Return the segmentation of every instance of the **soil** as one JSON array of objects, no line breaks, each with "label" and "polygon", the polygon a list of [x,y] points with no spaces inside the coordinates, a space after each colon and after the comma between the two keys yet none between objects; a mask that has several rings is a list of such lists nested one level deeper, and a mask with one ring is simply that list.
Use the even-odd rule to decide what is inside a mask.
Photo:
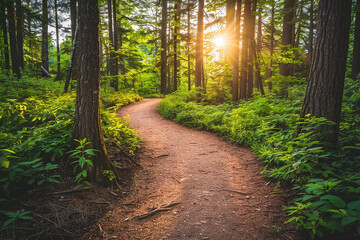
[{"label": "soil", "polygon": [[118,111],[119,116],[123,117],[130,116],[130,124],[143,139],[141,152],[138,160],[143,167],[135,173],[133,183],[126,197],[113,204],[114,208],[106,213],[81,239],[222,239],[300,239],[293,227],[283,224],[286,220],[282,207],[287,200],[288,193],[284,193],[276,184],[260,174],[264,166],[256,158],[250,150],[231,144],[212,133],[184,127],[169,120],[163,119],[157,111],[161,99],[146,99],[141,102],[129,105]]}]

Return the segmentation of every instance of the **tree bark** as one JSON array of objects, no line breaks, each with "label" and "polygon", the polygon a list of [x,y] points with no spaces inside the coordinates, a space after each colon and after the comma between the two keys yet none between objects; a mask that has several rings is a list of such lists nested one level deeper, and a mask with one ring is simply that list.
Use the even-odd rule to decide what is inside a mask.
[{"label": "tree bark", "polygon": [[117,9],[116,0],[113,0],[113,39],[113,43],[115,54],[114,52],[113,67],[113,75],[114,73],[113,81],[114,89],[115,91],[119,91],[118,76],[118,55],[116,52],[118,49],[118,40],[117,21]]},{"label": "tree bark", "polygon": [[6,21],[7,14],[6,13],[5,0],[1,0],[1,11],[2,15],[1,20],[3,35],[4,52],[5,64],[4,69],[5,67],[5,69],[7,73],[10,69],[9,51],[8,42],[8,33]]},{"label": "tree bark", "polygon": [[97,150],[96,155],[92,160],[94,167],[89,166],[88,171],[90,179],[95,182],[102,183],[106,183],[106,179],[103,175],[103,170],[112,170],[116,174],[111,162],[108,157],[104,141],[103,133],[100,118],[100,69],[99,46],[99,12],[97,0],[79,0],[79,53],[82,64],[79,65],[79,77],[77,87],[76,108],[73,135],[73,139],[85,139],[90,143],[87,147]]},{"label": "tree bark", "polygon": [[188,72],[188,91],[192,90],[191,89],[191,56],[190,51],[191,33],[191,26],[190,28],[191,20],[191,5],[190,0],[188,0],[187,7],[187,14],[188,12],[187,19],[187,54],[188,60],[187,64],[188,64],[187,68]]},{"label": "tree bark", "polygon": [[[269,79],[272,77],[273,73],[273,63],[274,45],[274,41],[275,25],[275,4],[274,0],[272,0],[271,5],[271,21],[270,40],[270,50],[269,48],[270,54],[270,61],[269,66],[267,72],[267,78]],[[273,83],[270,81],[268,81],[268,90],[269,92],[273,89],[272,88]]]},{"label": "tree bark", "polygon": [[17,42],[19,65],[20,68],[24,68],[24,64],[23,45],[23,29],[24,23],[23,19],[24,15],[23,6],[22,8],[21,0],[16,0],[16,12],[17,22],[16,26],[17,38]]},{"label": "tree bark", "polygon": [[248,80],[247,97],[248,99],[252,97],[254,84],[254,67],[255,47],[255,24],[256,16],[257,4],[257,0],[253,0],[252,3],[251,18],[250,27],[249,46],[249,53],[248,60],[249,64],[248,65]]},{"label": "tree bark", "polygon": [[15,17],[15,12],[14,5],[12,1],[6,1],[8,16],[9,27],[10,47],[11,54],[12,68],[13,74],[14,74],[19,78],[21,77],[19,64],[17,47],[16,40],[16,36]]},{"label": "tree bark", "polygon": [[225,61],[227,68],[231,69],[231,65],[233,64],[234,52],[233,53],[234,48],[233,43],[234,43],[234,39],[235,29],[234,31],[235,23],[235,12],[236,0],[226,0],[226,15],[225,38]]},{"label": "tree bark", "polygon": [[248,73],[249,55],[249,42],[251,27],[251,0],[245,0],[244,9],[244,21],[243,26],[242,47],[241,68],[240,89],[240,94],[239,98],[242,99],[246,99],[247,89],[248,77]]},{"label": "tree bark", "polygon": [[66,78],[64,89],[64,93],[67,93],[69,84],[70,82],[71,75],[73,71],[74,60],[76,51],[76,43],[75,43],[78,39],[78,26],[76,26],[76,27],[72,43],[72,49],[70,57],[69,65]]},{"label": "tree bark", "polygon": [[[203,28],[204,8],[204,0],[199,0],[198,3],[198,11],[197,32],[196,46],[195,61],[195,87],[201,87],[201,85],[203,77],[203,49]],[[198,97],[198,101],[200,100]]]},{"label": "tree bark", "polygon": [[310,18],[309,35],[309,39],[308,56],[308,60],[309,70],[312,62],[313,46],[314,28],[314,0],[311,0],[310,11]]},{"label": "tree bark", "polygon": [[162,0],[162,8],[161,35],[161,92],[162,94],[166,94],[166,86],[167,60],[167,50],[166,52],[167,46],[167,0]]},{"label": "tree bark", "polygon": [[[339,0],[320,0],[318,14],[318,21],[316,30],[317,36],[315,41],[314,56],[309,75],[307,88],[300,116],[302,119],[307,115],[318,117],[324,117],[329,120],[335,122],[335,125],[322,125],[316,130],[323,135],[321,140],[333,144],[337,144],[337,140],[339,128],[342,99],[348,48],[352,0],[337,1]],[[298,132],[300,131],[301,127],[299,125]]]},{"label": "tree bark", "polygon": [[175,0],[175,18],[174,37],[174,82],[173,80],[174,87],[174,91],[177,91],[178,81],[178,69],[180,66],[180,61],[178,57],[179,51],[179,45],[180,31],[180,27],[181,21],[180,23],[181,5],[181,0]]},{"label": "tree bark", "polygon": [[[294,46],[294,29],[295,25],[293,22],[293,20],[295,16],[295,0],[285,0],[284,3],[284,15],[283,22],[282,43],[283,47],[282,48],[282,53],[284,53]],[[280,63],[280,75],[285,76],[291,76],[292,74],[292,64],[284,63]],[[284,85],[280,87],[280,90],[279,95],[282,97],[287,97],[287,91],[288,85],[287,83],[283,83]]]},{"label": "tree bark", "polygon": [[[49,53],[48,38],[48,4],[47,0],[42,0],[42,51],[42,65],[47,72],[49,72],[49,61],[48,57]],[[42,77],[46,77],[48,76],[44,73],[43,73]]]},{"label": "tree bark", "polygon": [[[77,0],[70,0],[70,6],[71,24],[71,28],[73,49],[77,47],[79,40],[77,39],[75,39],[77,25],[78,25],[77,2]],[[72,72],[70,73],[70,77],[72,74],[72,79],[77,79],[78,71],[77,66],[79,62],[77,51],[73,51],[74,54],[73,59],[74,59],[72,63]]]},{"label": "tree bark", "polygon": [[257,42],[255,47],[254,45],[255,61],[255,70],[256,68],[255,75],[255,82],[256,88],[260,91],[261,95],[265,95],[261,75],[260,62],[260,58],[262,50],[262,10],[261,3],[259,3],[258,14],[258,21],[257,38]]},{"label": "tree bark", "polygon": [[61,65],[60,51],[59,36],[59,32],[58,15],[58,7],[57,0],[54,0],[55,6],[55,15],[56,33],[56,40],[57,58],[57,79],[60,80],[61,70]]},{"label": "tree bark", "polygon": [[242,1],[240,0],[236,0],[236,14],[235,19],[236,17],[235,24],[235,28],[234,49],[234,56],[233,71],[232,92],[232,100],[236,102],[239,98],[239,51],[240,45],[239,47],[240,39],[240,33],[241,11]]},{"label": "tree bark", "polygon": [[352,67],[351,78],[355,80],[360,72],[360,0],[357,0],[356,7],[356,15],[355,26],[354,39],[353,52]]}]

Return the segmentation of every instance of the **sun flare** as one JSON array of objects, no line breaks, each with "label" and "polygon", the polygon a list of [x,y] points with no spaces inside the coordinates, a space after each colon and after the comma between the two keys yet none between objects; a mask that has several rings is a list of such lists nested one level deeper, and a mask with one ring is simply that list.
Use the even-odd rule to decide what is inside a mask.
[{"label": "sun flare", "polygon": [[219,48],[223,48],[225,45],[225,40],[223,36],[216,36],[218,37],[214,38],[213,42],[216,47]]}]

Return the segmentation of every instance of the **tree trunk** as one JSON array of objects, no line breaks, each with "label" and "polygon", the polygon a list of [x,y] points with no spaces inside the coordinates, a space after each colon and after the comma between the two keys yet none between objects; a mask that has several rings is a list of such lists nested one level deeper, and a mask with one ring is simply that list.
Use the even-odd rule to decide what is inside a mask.
[{"label": "tree trunk", "polygon": [[85,139],[90,143],[87,147],[97,150],[96,155],[92,160],[94,167],[87,166],[90,179],[95,182],[106,183],[106,178],[103,174],[103,170],[110,170],[115,171],[108,157],[104,141],[103,133],[100,118],[100,69],[99,46],[99,12],[97,0],[79,0],[79,54],[82,62],[79,66],[79,77],[77,87],[76,108],[73,135],[73,139]]},{"label": "tree trunk", "polygon": [[312,59],[313,49],[313,45],[314,27],[314,0],[311,0],[310,11],[310,18],[309,35],[309,41],[308,56],[308,60],[309,70],[311,65]]},{"label": "tree trunk", "polygon": [[[293,20],[295,16],[295,0],[285,0],[284,3],[284,15],[283,22],[282,43],[283,47],[282,49],[282,53],[284,53],[294,46],[294,29],[295,25],[293,22]],[[285,76],[291,76],[292,74],[292,64],[284,63],[280,63],[280,75]],[[280,87],[280,90],[279,95],[284,98],[287,97],[287,91],[288,85],[287,83],[283,83],[284,85]]]},{"label": "tree trunk", "polygon": [[240,0],[236,0],[236,12],[235,29],[234,50],[234,54],[233,71],[232,92],[232,100],[236,102],[239,98],[239,51],[240,45],[239,47],[240,39],[240,31],[241,13],[241,9],[242,1]]},{"label": "tree trunk", "polygon": [[114,52],[113,67],[113,75],[114,73],[113,82],[114,90],[117,91],[119,91],[118,80],[118,55],[116,52],[118,49],[118,40],[117,21],[117,13],[116,0],[113,0],[113,39],[113,43],[115,54]]},{"label": "tree trunk", "polygon": [[166,82],[167,64],[167,50],[166,52],[167,46],[167,0],[162,0],[162,8],[161,35],[161,92],[162,94],[166,94]]},{"label": "tree trunk", "polygon": [[[320,0],[318,14],[318,21],[316,30],[317,36],[315,42],[314,55],[308,79],[308,84],[300,116],[302,119],[307,115],[318,117],[323,117],[336,123],[335,125],[322,125],[315,131],[324,134],[320,140],[336,145],[339,128],[342,99],[348,48],[352,0],[337,1],[339,0]],[[300,131],[301,125],[297,130]]]},{"label": "tree trunk", "polygon": [[5,5],[5,0],[1,0],[1,11],[2,15],[1,20],[3,35],[4,52],[5,64],[4,69],[5,67],[5,69],[7,73],[10,69],[9,51],[8,44],[8,35],[6,21],[6,15],[7,17]]},{"label": "tree trunk", "polygon": [[72,49],[70,58],[69,65],[66,78],[64,89],[64,93],[67,93],[69,84],[70,82],[71,75],[73,71],[74,60],[76,51],[76,43],[75,43],[78,39],[78,31],[79,27],[77,25],[76,27],[72,43]]},{"label": "tree trunk", "polygon": [[[198,11],[197,32],[196,46],[195,61],[195,87],[201,87],[201,85],[203,77],[203,68],[203,31],[204,5],[204,0],[199,0],[198,3]],[[198,101],[200,100],[198,97]]]},{"label": "tree trunk", "polygon": [[178,69],[180,66],[180,61],[178,57],[179,51],[179,43],[180,33],[180,29],[181,21],[180,23],[181,5],[181,1],[179,0],[175,0],[175,19],[174,38],[174,82],[173,80],[174,86],[174,91],[177,91],[178,81]]},{"label": "tree trunk", "polygon": [[244,16],[242,44],[242,48],[241,67],[240,90],[240,94],[239,98],[242,99],[246,99],[248,76],[248,67],[249,61],[248,63],[249,45],[249,40],[251,28],[250,29],[251,15],[251,0],[245,0],[244,9]]},{"label": "tree trunk", "polygon": [[11,54],[12,68],[13,74],[14,74],[19,78],[21,77],[18,56],[16,40],[16,36],[15,17],[15,12],[14,5],[12,1],[6,1],[7,7],[8,17],[9,27],[10,47]]},{"label": "tree trunk", "polygon": [[353,54],[352,67],[351,78],[355,80],[356,80],[357,76],[360,72],[360,0],[357,0],[356,7],[356,13],[355,28],[354,37]]},{"label": "tree trunk", "polygon": [[56,33],[56,40],[57,58],[57,79],[60,80],[61,75],[60,54],[59,34],[58,14],[58,7],[57,0],[55,0],[55,15]]},{"label": "tree trunk", "polygon": [[107,62],[107,67],[109,71],[111,77],[110,80],[110,86],[113,87],[114,87],[113,74],[114,76],[114,62],[113,43],[113,25],[112,8],[112,4],[111,0],[107,0],[108,21],[109,37],[109,53],[110,55]]},{"label": "tree trunk", "polygon": [[24,17],[22,3],[21,5],[21,0],[16,0],[16,9],[17,25],[16,29],[17,33],[17,42],[19,65],[22,68],[24,68],[24,64],[23,45],[23,27],[24,23],[23,18]]},{"label": "tree trunk", "polygon": [[[78,19],[77,8],[77,0],[70,0],[70,8],[71,22],[72,44],[74,45],[73,48],[77,46],[79,41],[78,39],[73,39],[75,38],[75,34],[78,23],[77,24]],[[73,59],[74,59],[72,65],[72,71],[70,74],[71,77],[72,75],[72,79],[77,79],[78,71],[77,66],[79,61],[77,51],[73,51],[74,54]]]},{"label": "tree trunk", "polygon": [[[274,48],[274,44],[275,22],[275,4],[274,0],[272,0],[271,5],[271,20],[270,45],[270,50],[269,48],[270,54],[270,61],[269,66],[267,72],[267,77],[269,80],[272,76],[273,72],[273,60]],[[273,85],[271,81],[268,81],[268,87],[269,93],[272,89],[272,85]]]},{"label": "tree trunk", "polygon": [[187,54],[188,60],[187,64],[188,64],[187,68],[188,72],[188,91],[192,90],[191,89],[191,56],[190,52],[191,30],[190,26],[191,22],[191,7],[190,0],[188,0],[187,7],[187,14],[188,12],[187,21]]},{"label": "tree trunk", "polygon": [[229,70],[233,63],[234,53],[234,47],[233,45],[234,41],[234,37],[235,29],[234,31],[235,21],[235,10],[236,0],[226,0],[226,15],[225,38],[225,60],[226,66]]},{"label": "tree trunk", "polygon": [[[167,70],[167,84],[166,93],[168,94],[172,92],[171,89],[171,81],[172,77],[171,72],[171,59],[167,58],[168,63]],[[167,52],[170,56],[171,50],[171,43],[170,45],[172,33],[171,21],[168,22],[168,28],[167,26],[168,31],[167,40],[168,38],[167,47]]]},{"label": "tree trunk", "polygon": [[257,4],[257,0],[253,0],[252,3],[251,19],[250,26],[249,46],[249,50],[248,63],[249,61],[248,68],[248,80],[247,97],[248,99],[252,97],[253,92],[254,80],[254,66],[255,46],[255,24],[256,16]]},{"label": "tree trunk", "polygon": [[[49,72],[49,61],[48,57],[49,53],[48,38],[48,4],[47,0],[42,0],[42,65],[47,72]],[[46,77],[48,76],[44,73],[43,73],[42,77]]]},{"label": "tree trunk", "polygon": [[257,42],[255,47],[254,45],[255,61],[255,70],[256,68],[255,75],[255,82],[256,88],[260,91],[261,95],[265,95],[261,76],[260,61],[261,54],[262,50],[262,10],[261,3],[259,3],[258,14],[258,21],[257,38]]}]

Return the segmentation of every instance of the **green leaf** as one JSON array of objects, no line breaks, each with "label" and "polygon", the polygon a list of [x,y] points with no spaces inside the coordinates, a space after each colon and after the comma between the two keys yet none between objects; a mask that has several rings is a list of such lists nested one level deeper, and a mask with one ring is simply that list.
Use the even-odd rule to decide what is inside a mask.
[{"label": "green leaf", "polygon": [[315,201],[317,202],[313,202],[309,207],[310,208],[315,209],[327,203],[327,201]]},{"label": "green leaf", "polygon": [[96,154],[93,152],[98,150],[93,149],[88,149],[86,150],[85,151],[86,154],[95,156]]},{"label": "green leaf", "polygon": [[358,220],[359,220],[359,218],[347,216],[348,217],[344,217],[341,221],[341,226],[343,227],[352,223]]},{"label": "green leaf", "polygon": [[8,168],[10,164],[10,161],[6,159],[2,160],[1,159],[1,164],[4,168]]},{"label": "green leaf", "polygon": [[360,200],[356,200],[358,201],[355,201],[348,203],[347,208],[352,210],[356,210],[360,212]]},{"label": "green leaf", "polygon": [[7,228],[5,227],[7,226],[16,220],[16,218],[11,218],[7,220],[6,220],[3,225],[3,228]]},{"label": "green leaf", "polygon": [[332,195],[325,195],[320,198],[320,200],[327,200],[335,206],[335,207],[340,208],[344,208],[346,205],[345,201],[341,199],[342,198]]}]

